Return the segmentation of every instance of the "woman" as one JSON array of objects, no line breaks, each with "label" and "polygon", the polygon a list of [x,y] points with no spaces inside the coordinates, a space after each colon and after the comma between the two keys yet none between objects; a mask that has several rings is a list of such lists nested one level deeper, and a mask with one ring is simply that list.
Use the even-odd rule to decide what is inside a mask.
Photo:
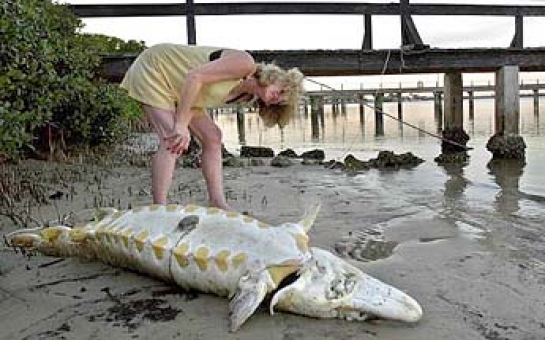
[{"label": "woman", "polygon": [[259,108],[259,114],[267,126],[279,125],[283,127],[297,109],[299,98],[303,91],[303,74],[296,68],[285,71],[273,64],[257,64],[249,53],[239,50],[172,44],[160,44],[143,51],[131,66],[120,86],[128,90],[128,95],[140,102],[148,120],[159,137],[159,148],[152,160],[152,191],[154,204],[166,204],[168,191],[172,181],[176,160],[188,147],[191,137],[190,133],[200,141],[202,147],[201,164],[208,191],[209,205],[227,210],[233,210],[226,202],[223,189],[222,176],[221,131],[211,118],[206,114],[206,108],[217,107],[230,103],[254,102]]}]

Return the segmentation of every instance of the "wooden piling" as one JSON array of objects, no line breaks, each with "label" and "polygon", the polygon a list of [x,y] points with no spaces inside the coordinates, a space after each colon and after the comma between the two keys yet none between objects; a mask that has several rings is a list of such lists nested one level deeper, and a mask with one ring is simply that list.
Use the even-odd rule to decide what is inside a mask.
[{"label": "wooden piling", "polygon": [[434,116],[437,127],[438,132],[442,131],[443,127],[443,109],[442,92],[440,91],[434,91]]},{"label": "wooden piling", "polygon": [[378,92],[375,96],[375,135],[378,136],[384,136],[384,128],[383,111],[384,93],[380,92]]},{"label": "wooden piling", "polygon": [[506,65],[496,71],[496,92],[495,101],[496,105],[495,114],[495,132],[498,133],[513,134],[518,135],[519,131],[520,110],[519,83],[519,67],[516,65]]},{"label": "wooden piling", "polygon": [[539,90],[538,88],[533,90],[533,94],[534,114],[535,117],[539,117],[539,101],[540,99],[539,94]]},{"label": "wooden piling", "polygon": [[469,120],[473,121],[474,119],[474,114],[475,110],[474,103],[474,91],[468,91],[469,109]]},{"label": "wooden piling", "polygon": [[403,120],[403,105],[402,100],[403,102],[402,96],[402,92],[398,92],[397,95],[397,104],[398,118],[399,120]]},{"label": "wooden piling", "polygon": [[462,72],[449,72],[445,74],[444,89],[444,125],[445,129],[463,128],[463,89]]},{"label": "wooden piling", "polygon": [[239,140],[239,144],[241,145],[245,145],[246,144],[245,133],[245,125],[243,109],[241,106],[237,106],[236,110],[237,120],[237,128]]},{"label": "wooden piling", "polygon": [[359,95],[358,98],[359,108],[359,112],[360,126],[363,127],[365,126],[365,99],[364,95]]},{"label": "wooden piling", "polygon": [[[311,114],[311,138],[314,140],[318,140],[320,135],[319,116],[323,116],[323,97],[319,96],[310,96]],[[322,114],[319,113],[322,111]]]}]

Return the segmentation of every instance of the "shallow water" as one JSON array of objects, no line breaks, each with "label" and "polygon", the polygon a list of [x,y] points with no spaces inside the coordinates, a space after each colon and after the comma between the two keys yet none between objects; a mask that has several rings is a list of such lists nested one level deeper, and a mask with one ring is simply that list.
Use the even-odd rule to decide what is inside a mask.
[{"label": "shallow water", "polygon": [[[396,153],[410,152],[426,161],[413,169],[385,171],[371,170],[348,176],[335,170],[314,175],[309,172],[305,182],[310,181],[325,194],[339,195],[357,205],[349,209],[342,208],[331,212],[340,215],[345,213],[370,225],[380,225],[385,230],[397,229],[397,234],[393,239],[400,242],[416,241],[425,242],[456,238],[467,238],[492,243],[505,241],[512,249],[522,249],[540,261],[545,261],[545,236],[542,216],[545,206],[545,122],[535,110],[532,98],[521,98],[520,132],[527,146],[525,162],[511,161],[492,161],[492,154],[486,150],[486,142],[494,132],[494,99],[479,99],[475,101],[475,119],[470,120],[465,106],[464,129],[469,135],[470,161],[462,165],[438,165],[434,160],[441,152],[439,139],[384,117],[385,136],[375,137],[374,112],[366,107],[363,125],[360,118],[358,105],[347,105],[346,114],[333,115],[330,106],[326,106],[324,121],[317,139],[312,137],[310,117],[303,114],[281,132],[278,128],[265,129],[255,113],[245,113],[245,138],[238,134],[236,114],[223,112],[214,117],[222,130],[225,147],[236,154],[242,145],[271,147],[277,152],[289,148],[299,153],[316,148],[325,150],[326,160],[333,159],[342,161],[349,153],[362,160],[374,159],[380,150],[390,150]],[[404,121],[436,135],[438,128],[434,117],[432,101],[404,102]],[[384,112],[397,117],[397,103],[385,103]],[[145,139],[143,148],[154,147],[153,139]],[[545,98],[540,98],[540,113],[545,115]],[[339,228],[339,236],[354,231]]]},{"label": "shallow water", "polygon": [[[361,159],[375,158],[379,150],[391,150],[397,153],[410,152],[428,161],[417,170],[440,170],[450,178],[452,171],[436,166],[433,160],[440,152],[440,143],[438,139],[407,126],[401,126],[397,121],[384,116],[385,135],[380,137],[374,136],[374,113],[367,107],[365,111],[365,121],[361,124],[357,105],[348,105],[346,114],[335,117],[332,113],[330,107],[326,107],[324,126],[318,139],[311,137],[310,118],[303,115],[285,128],[283,133],[278,128],[265,129],[255,114],[249,112],[245,116],[245,138],[242,144],[237,129],[236,114],[220,113],[216,119],[223,132],[226,147],[230,150],[237,150],[242,145],[255,145],[271,147],[277,151],[290,148],[299,153],[314,148],[325,149],[327,159],[343,159],[349,152]],[[474,149],[469,152],[471,159],[469,164],[462,169],[463,177],[469,181],[497,188],[506,172],[511,172],[508,177],[519,177],[515,184],[523,191],[545,196],[545,186],[542,185],[545,174],[540,168],[545,165],[545,120],[534,112],[533,102],[532,98],[522,98],[521,103],[521,133],[527,145],[526,153],[527,157],[525,165],[517,171],[511,167],[490,170],[487,166],[492,156],[486,149],[486,143],[494,131],[494,101],[490,99],[476,100],[474,120],[470,120],[466,112],[464,119],[464,128],[471,138],[467,145]],[[437,125],[433,116],[433,102],[407,102],[403,104],[404,118],[406,122],[437,135]],[[397,117],[397,103],[385,103],[384,111]],[[540,109],[545,115],[545,98],[541,98]]]},{"label": "shallow water", "polygon": [[[467,145],[471,147],[469,164],[440,166],[433,159],[440,154],[440,140],[406,126],[400,128],[398,122],[385,117],[385,137],[374,137],[374,113],[366,107],[365,122],[361,124],[357,105],[348,106],[346,115],[339,114],[336,118],[326,106],[324,126],[318,139],[311,137],[310,118],[303,115],[282,133],[277,129],[264,129],[255,114],[245,114],[245,139],[243,144],[237,132],[236,114],[219,114],[216,119],[224,134],[225,145],[230,150],[238,150],[242,144],[267,146],[279,151],[290,147],[298,153],[315,148],[325,149],[327,159],[342,159],[350,153],[363,160],[376,157],[379,150],[391,150],[397,153],[410,152],[426,161],[412,170],[385,171],[371,170],[341,180],[336,172],[316,179],[317,185],[334,187],[336,191],[365,204],[366,209],[358,214],[364,221],[374,221],[387,226],[420,224],[421,241],[458,237],[487,240],[493,232],[495,239],[509,239],[509,244],[515,248],[524,248],[541,261],[545,261],[543,214],[545,203],[545,121],[536,114],[532,98],[522,98],[521,103],[521,133],[527,145],[525,162],[509,161],[492,161],[491,153],[486,150],[486,144],[493,132],[493,119],[494,103],[493,99],[483,99],[475,101],[475,119],[471,121],[466,113],[464,128],[471,138]],[[407,122],[433,133],[437,131],[433,110],[433,102],[404,102],[404,117]],[[385,112],[397,117],[397,103],[387,103],[384,107]],[[434,230],[423,231],[421,226],[433,220]],[[541,111],[545,113],[545,98],[541,98]],[[442,232],[438,232],[437,225],[446,225]]]},{"label": "shallow water", "polygon": [[[438,166],[433,159],[441,152],[438,140],[405,128],[401,136],[396,122],[387,122],[386,138],[374,138],[372,120],[366,121],[365,134],[361,133],[358,112],[353,110],[335,121],[329,112],[325,122],[326,132],[317,142],[311,139],[308,119],[302,119],[287,128],[283,137],[274,129],[262,130],[255,115],[247,114],[247,144],[269,146],[278,151],[289,147],[299,152],[315,148],[325,149],[328,158],[341,158],[349,152],[362,159],[374,158],[379,150],[410,151],[427,161],[415,168],[389,171],[370,170],[353,175],[319,166],[296,165],[286,168],[263,166],[225,169],[226,188],[234,206],[275,224],[298,220],[311,198],[320,198],[323,204],[310,235],[313,246],[337,251],[367,273],[408,293],[424,307],[424,319],[416,325],[401,325],[387,322],[353,323],[331,320],[317,320],[280,313],[271,318],[264,307],[254,315],[240,333],[226,334],[226,302],[204,294],[184,294],[174,289],[165,295],[165,285],[143,276],[128,273],[102,265],[37,257],[29,261],[10,250],[3,253],[0,263],[0,307],[6,321],[0,327],[9,339],[54,337],[77,338],[180,338],[180,329],[188,339],[334,339],[543,339],[544,323],[545,241],[542,212],[545,206],[542,167],[545,163],[543,148],[543,127],[530,110],[522,114],[524,123],[523,135],[528,145],[526,165],[510,162],[490,163],[491,156],[485,148],[491,125],[487,111],[479,105],[470,135],[471,159],[466,166]],[[37,172],[42,180],[65,192],[74,192],[76,200],[67,197],[48,209],[31,208],[37,219],[60,218],[58,214],[90,208],[94,203],[132,207],[150,202],[149,153],[144,153],[146,167],[74,165],[30,161],[17,171],[25,181]],[[172,196],[176,201],[206,203],[203,179],[196,169],[175,177]],[[419,126],[435,129],[428,103],[406,104],[405,117]],[[218,117],[229,151],[239,149],[235,115],[224,114]],[[145,150],[155,148],[155,140],[146,135],[133,146]],[[16,228],[10,219],[0,229],[4,232]],[[162,318],[149,322],[148,315],[166,312]],[[118,308],[132,308],[128,315]],[[128,318],[120,321],[116,317],[122,314]],[[486,108],[491,102],[478,102]],[[373,117],[369,109],[366,117]]]}]

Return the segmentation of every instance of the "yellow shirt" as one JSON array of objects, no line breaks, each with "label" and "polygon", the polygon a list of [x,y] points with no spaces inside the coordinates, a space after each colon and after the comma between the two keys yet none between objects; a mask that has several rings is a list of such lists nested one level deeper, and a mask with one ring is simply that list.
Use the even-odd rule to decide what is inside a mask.
[{"label": "yellow shirt", "polygon": [[[209,62],[210,53],[222,49],[214,47],[193,46],[165,43],[150,47],[141,53],[128,70],[120,86],[128,91],[129,96],[141,102],[157,108],[174,111],[180,102],[180,97],[188,72],[199,66]],[[223,105],[229,93],[241,80],[227,80],[203,86],[195,103],[191,106],[198,108],[217,107]]]}]

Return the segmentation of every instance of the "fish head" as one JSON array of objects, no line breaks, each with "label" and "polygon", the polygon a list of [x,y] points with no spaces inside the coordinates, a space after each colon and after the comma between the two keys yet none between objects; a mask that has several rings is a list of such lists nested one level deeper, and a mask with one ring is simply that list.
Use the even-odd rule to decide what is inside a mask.
[{"label": "fish head", "polygon": [[318,248],[311,248],[312,257],[297,274],[297,278],[292,278],[292,282],[278,290],[273,296],[270,307],[271,313],[276,309],[298,314],[320,318],[336,318],[362,321],[370,319],[386,319],[407,322],[417,322],[422,316],[422,308],[414,299],[405,293],[364,273],[358,268],[329,252]]}]

